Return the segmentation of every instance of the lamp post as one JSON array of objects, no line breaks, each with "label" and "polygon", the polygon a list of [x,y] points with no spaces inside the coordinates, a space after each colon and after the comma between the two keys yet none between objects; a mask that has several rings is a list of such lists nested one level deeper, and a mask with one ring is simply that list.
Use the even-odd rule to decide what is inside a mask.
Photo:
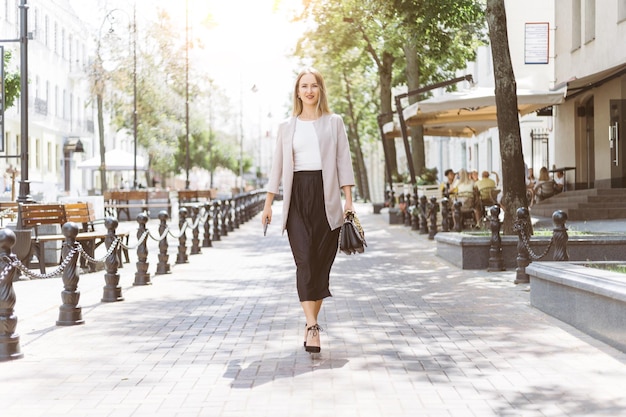
[{"label": "lamp post", "polygon": [[[27,0],[21,0],[19,7],[20,15],[20,31],[19,38],[15,39],[1,39],[0,43],[5,42],[20,42],[20,112],[21,120],[20,155],[6,155],[5,158],[20,158],[20,179],[19,194],[16,201],[24,203],[34,201],[30,195],[30,188],[28,168],[29,156],[29,144],[28,139],[29,135],[28,124],[28,45],[29,36],[27,21],[27,13],[28,9]],[[4,103],[2,103],[0,117],[4,118]],[[0,55],[0,59],[4,60],[4,50],[2,47]],[[2,77],[4,81],[4,73]],[[0,93],[4,94],[4,90]]]},{"label": "lamp post", "polygon": [[189,41],[188,4],[188,0],[186,0],[185,7],[186,5],[185,14],[185,123],[186,127],[185,150],[185,166],[186,174],[185,189],[189,191],[190,183],[189,177],[190,163],[189,134]]},{"label": "lamp post", "polygon": [[138,143],[137,126],[137,57],[136,49],[137,43],[136,14],[136,3],[134,3],[133,8],[133,133],[134,155],[134,163],[133,167],[134,173],[134,188],[137,188],[138,183],[137,180],[137,147]]},{"label": "lamp post", "polygon": [[[105,17],[105,21],[114,19],[113,13],[118,12],[125,14],[129,22],[129,37],[132,41],[133,67],[133,189],[136,189],[139,184],[137,180],[137,100],[137,4],[136,1],[133,5],[133,16],[131,20],[129,13],[122,9],[112,9]],[[110,33],[114,32],[113,26],[111,27],[108,32]]]},{"label": "lamp post", "polygon": [[30,188],[28,167],[29,153],[29,145],[28,140],[29,136],[28,123],[28,42],[27,13],[28,9],[27,0],[21,0],[20,7],[20,42],[21,50],[20,54],[21,66],[21,85],[20,89],[21,117],[21,136],[20,140],[21,146],[21,175],[19,191],[18,202],[28,202],[33,200],[30,194]]}]

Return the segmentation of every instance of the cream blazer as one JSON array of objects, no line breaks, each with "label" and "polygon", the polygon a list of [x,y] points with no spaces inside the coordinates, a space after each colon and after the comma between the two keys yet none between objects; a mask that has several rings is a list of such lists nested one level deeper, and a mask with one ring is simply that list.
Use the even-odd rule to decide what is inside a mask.
[{"label": "cream blazer", "polygon": [[[343,208],[341,200],[341,187],[354,185],[354,176],[349,145],[344,124],[341,116],[334,114],[325,114],[314,122],[315,131],[319,140],[320,152],[322,163],[322,173],[326,214],[331,231],[341,226],[343,222]],[[292,188],[294,167],[293,150],[293,140],[297,117],[293,116],[280,124],[272,163],[272,167],[267,187],[267,191],[278,195],[281,179],[283,187],[283,216],[282,233],[286,230],[287,219],[289,211]]]}]

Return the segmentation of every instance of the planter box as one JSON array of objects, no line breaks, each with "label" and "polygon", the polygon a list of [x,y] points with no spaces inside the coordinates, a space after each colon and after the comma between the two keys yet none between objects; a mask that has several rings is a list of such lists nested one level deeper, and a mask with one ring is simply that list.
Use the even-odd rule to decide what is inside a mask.
[{"label": "planter box", "polygon": [[[462,269],[487,269],[489,259],[490,235],[474,235],[470,233],[440,232],[435,235],[435,240],[437,244],[437,255]],[[570,261],[614,261],[626,259],[626,235],[582,235],[580,236],[569,236],[567,247]],[[502,244],[502,252],[505,269],[517,268],[517,236],[501,236]],[[534,253],[541,254],[545,251],[550,239],[548,236],[533,236],[530,245]],[[553,259],[553,249],[541,260],[548,261]]]},{"label": "planter box", "polygon": [[438,201],[440,200],[441,196],[441,192],[438,185],[436,184],[432,184],[434,185],[418,185],[417,187],[418,193],[418,197],[420,197],[424,194],[428,199],[429,202],[431,197],[436,197]]},{"label": "planter box", "polygon": [[[561,262],[534,262],[525,269],[530,277],[530,301],[532,306],[626,353],[626,274],[619,273],[595,268],[585,267],[583,263]],[[599,264],[608,264],[611,262],[593,262]],[[617,263],[624,265],[623,261]]]}]

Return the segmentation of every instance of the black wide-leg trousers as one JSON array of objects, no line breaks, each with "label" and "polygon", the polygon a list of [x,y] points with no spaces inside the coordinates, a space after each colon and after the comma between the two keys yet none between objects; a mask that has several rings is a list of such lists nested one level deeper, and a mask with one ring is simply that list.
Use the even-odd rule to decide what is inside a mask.
[{"label": "black wide-leg trousers", "polygon": [[300,301],[314,301],[321,300],[332,295],[329,289],[329,274],[337,253],[340,228],[331,231],[326,215],[322,176],[322,171],[299,171],[294,173],[292,192],[287,222],[287,232],[296,267],[297,290]]}]

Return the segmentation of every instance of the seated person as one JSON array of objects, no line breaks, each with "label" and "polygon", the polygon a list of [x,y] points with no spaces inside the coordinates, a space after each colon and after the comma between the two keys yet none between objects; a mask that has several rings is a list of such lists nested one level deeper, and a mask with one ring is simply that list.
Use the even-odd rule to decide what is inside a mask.
[{"label": "seated person", "polygon": [[555,172],[554,178],[555,186],[556,193],[561,193],[564,189],[564,183],[565,179],[564,175],[564,171],[560,170]]},{"label": "seated person", "polygon": [[547,198],[551,197],[557,193],[556,189],[556,185],[554,181],[549,176],[548,171],[546,167],[542,167],[540,170],[539,177],[535,186],[533,190],[535,197],[540,201]]},{"label": "seated person", "polygon": [[447,169],[444,173],[445,181],[441,184],[440,188],[442,193],[442,197],[450,198],[450,195],[456,194],[457,190],[456,189],[456,175],[452,169]]},{"label": "seated person", "polygon": [[[533,168],[527,168],[526,185],[526,194],[529,206],[532,207],[534,203],[535,197],[534,192],[534,188],[537,182],[537,180],[534,175],[534,171]],[[526,168],[526,163],[525,166]]]},{"label": "seated person", "polygon": [[473,211],[475,223],[477,226],[480,221],[480,206],[478,203],[478,191],[473,182],[470,178],[468,172],[464,169],[459,170],[459,179],[456,186],[457,192],[457,201],[462,201],[462,211]]},{"label": "seated person", "polygon": [[[490,175],[488,171],[483,171],[481,175],[482,178],[475,183],[475,185],[478,190],[480,194],[481,201],[483,202],[483,205],[493,205],[497,203],[496,198],[497,193],[496,190],[497,184],[494,180],[490,178]],[[496,176],[497,179],[497,173]]]}]

